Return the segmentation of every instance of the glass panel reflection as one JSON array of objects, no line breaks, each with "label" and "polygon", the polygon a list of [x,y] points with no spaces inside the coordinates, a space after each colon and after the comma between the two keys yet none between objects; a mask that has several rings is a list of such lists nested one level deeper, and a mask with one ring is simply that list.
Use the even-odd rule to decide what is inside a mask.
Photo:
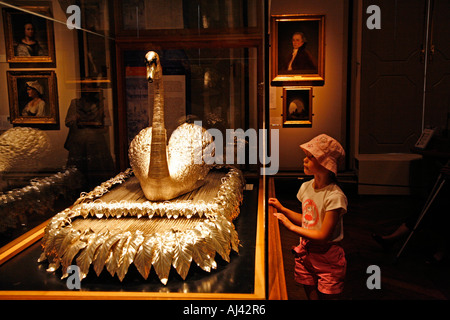
[{"label": "glass panel reflection", "polygon": [[[256,71],[256,48],[230,48],[226,49],[204,48],[181,50],[167,50],[157,51],[161,59],[165,89],[165,122],[168,139],[173,130],[185,121],[202,121],[202,126],[208,129],[218,129],[226,138],[226,129],[240,129],[257,128],[256,117],[257,92]],[[145,51],[126,51],[124,55],[126,74],[126,96],[128,143],[143,129],[150,126],[152,97],[147,96],[152,94],[153,86],[148,87],[144,62]]]},{"label": "glass panel reflection", "polygon": [[257,27],[257,5],[258,1],[254,0],[169,0],[162,1],[156,0],[148,0],[144,1],[136,0],[121,1],[121,6],[123,14],[122,18],[123,30],[144,30],[167,29],[230,29],[252,27]]},{"label": "glass panel reflection", "polygon": [[[0,246],[35,227],[70,205],[78,198],[81,192],[86,192],[115,173],[114,129],[113,108],[114,104],[110,48],[115,46],[109,35],[110,8],[108,0],[82,0],[77,2],[81,13],[81,29],[70,29],[66,23],[66,11],[70,3],[66,1],[48,1],[34,4],[21,1],[11,1],[6,5],[0,5],[0,24],[5,30],[4,34],[16,35],[16,27],[26,21],[37,22],[35,31],[36,38],[48,52],[48,57],[22,57],[18,59],[0,61],[0,70],[6,81],[0,81],[0,92],[5,93],[1,97],[0,114]],[[21,112],[11,113],[11,101],[15,103],[12,109],[21,111],[34,100],[36,95],[47,104],[43,115]],[[7,46],[12,47],[18,40],[15,36],[0,42],[0,52],[6,53]],[[51,123],[47,118],[51,114]]]}]

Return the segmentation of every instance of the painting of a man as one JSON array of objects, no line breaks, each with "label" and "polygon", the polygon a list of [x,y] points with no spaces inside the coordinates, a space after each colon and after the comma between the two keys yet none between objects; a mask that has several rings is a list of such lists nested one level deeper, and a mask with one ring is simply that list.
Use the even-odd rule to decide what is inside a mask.
[{"label": "painting of a man", "polygon": [[292,51],[285,59],[282,64],[282,69],[289,72],[295,72],[301,71],[305,73],[317,70],[317,64],[316,60],[312,55],[306,48],[307,44],[306,36],[301,32],[295,32],[292,37]]},{"label": "painting of a man", "polygon": [[325,47],[325,36],[324,31],[325,19],[325,15],[273,15],[271,18],[271,37],[272,85],[282,86],[285,85],[323,85],[324,81]]}]

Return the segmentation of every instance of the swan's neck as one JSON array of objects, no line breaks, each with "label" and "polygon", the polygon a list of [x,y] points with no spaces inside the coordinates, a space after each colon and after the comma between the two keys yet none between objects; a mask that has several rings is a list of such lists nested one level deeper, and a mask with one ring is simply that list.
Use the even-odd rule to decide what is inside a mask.
[{"label": "swan's neck", "polygon": [[161,179],[170,176],[168,168],[167,155],[167,142],[166,131],[164,123],[164,90],[162,77],[158,77],[154,82],[154,100],[153,105],[152,130],[151,152],[149,168],[149,178],[156,179]]},{"label": "swan's neck", "polygon": [[152,128],[160,128],[165,130],[164,111],[164,87],[162,78],[156,78],[153,84],[154,88],[153,114],[152,119],[152,125],[151,123]]}]

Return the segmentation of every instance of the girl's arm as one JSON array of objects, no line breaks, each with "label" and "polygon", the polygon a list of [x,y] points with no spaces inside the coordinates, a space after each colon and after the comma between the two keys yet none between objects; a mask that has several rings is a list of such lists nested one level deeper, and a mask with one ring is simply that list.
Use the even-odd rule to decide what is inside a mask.
[{"label": "girl's arm", "polygon": [[285,207],[280,203],[278,199],[274,198],[269,198],[268,203],[273,207],[280,213],[284,215],[294,224],[298,226],[302,226],[302,214],[289,209]]},{"label": "girl's arm", "polygon": [[321,229],[317,230],[309,230],[294,224],[287,216],[279,213],[275,213],[275,215],[284,225],[288,229],[298,234],[303,237],[313,240],[325,242],[329,240],[338,222],[340,215],[339,210],[332,210],[326,212],[322,225]]}]

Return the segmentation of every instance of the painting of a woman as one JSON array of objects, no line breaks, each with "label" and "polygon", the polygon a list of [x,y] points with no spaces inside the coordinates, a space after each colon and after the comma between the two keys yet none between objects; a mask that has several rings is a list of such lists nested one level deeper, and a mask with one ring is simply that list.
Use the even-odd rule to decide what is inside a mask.
[{"label": "painting of a woman", "polygon": [[[6,52],[7,61],[10,63],[41,63],[56,64],[53,24],[52,20],[43,18],[43,16],[52,17],[51,11],[49,6],[36,4],[38,5],[29,5],[19,6],[25,10],[34,12],[37,14],[25,13],[17,9],[7,8],[3,8],[3,23],[5,36]],[[37,65],[33,67],[43,67]]]},{"label": "painting of a woman", "polygon": [[7,71],[8,89],[10,105],[10,120],[12,124],[43,125],[59,125],[59,117],[58,96],[56,74],[54,71]]},{"label": "painting of a woman", "polygon": [[43,88],[39,82],[37,80],[31,81],[26,82],[26,88],[29,101],[26,105],[21,112],[22,116],[33,116],[42,117],[46,115],[45,108],[46,105],[44,100],[42,98],[44,93]]},{"label": "painting of a woman", "polygon": [[15,49],[15,56],[41,56],[46,55],[43,49],[35,38],[35,27],[31,22],[27,22],[24,26],[24,34],[18,43]]}]

